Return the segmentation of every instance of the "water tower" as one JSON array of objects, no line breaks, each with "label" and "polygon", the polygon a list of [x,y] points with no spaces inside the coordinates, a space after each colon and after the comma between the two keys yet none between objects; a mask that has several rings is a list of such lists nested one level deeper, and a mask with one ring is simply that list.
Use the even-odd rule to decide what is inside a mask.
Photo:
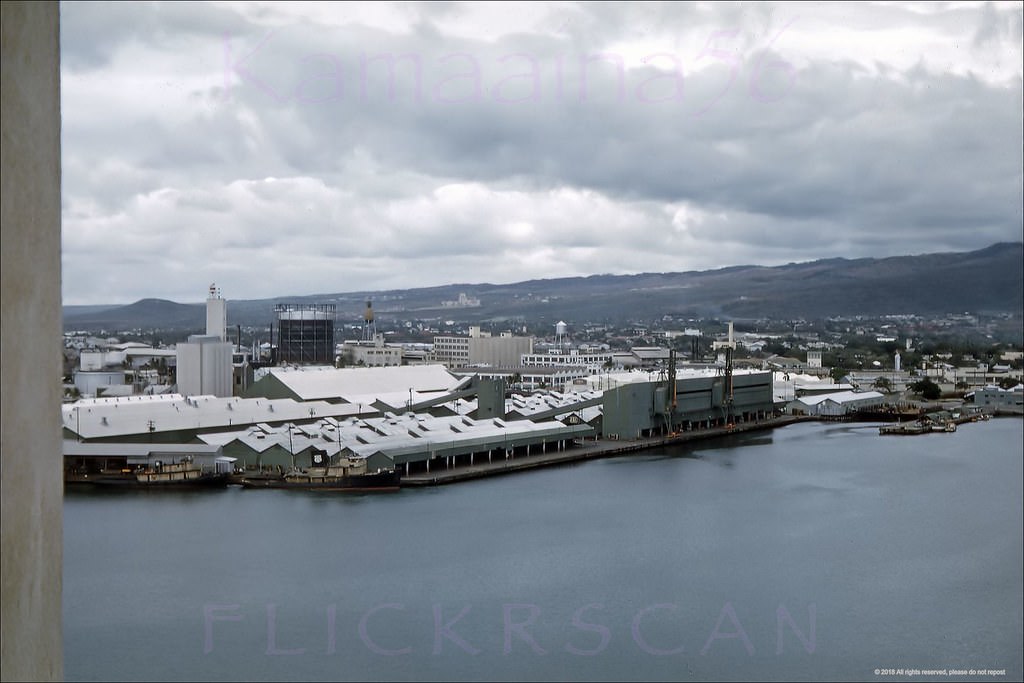
[{"label": "water tower", "polygon": [[556,346],[559,351],[563,351],[566,339],[567,331],[567,325],[564,321],[560,321],[555,325],[556,331]]},{"label": "water tower", "polygon": [[362,341],[374,341],[376,334],[375,319],[371,300],[367,300],[363,318],[364,316],[364,324],[363,328]]}]

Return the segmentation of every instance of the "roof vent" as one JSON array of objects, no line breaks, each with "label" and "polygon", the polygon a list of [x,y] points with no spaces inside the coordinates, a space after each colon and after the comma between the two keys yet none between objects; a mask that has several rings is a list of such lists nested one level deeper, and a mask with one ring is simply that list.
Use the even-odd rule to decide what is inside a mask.
[{"label": "roof vent", "polygon": [[102,416],[101,419],[101,424],[104,425],[109,425],[108,420],[106,416]]}]

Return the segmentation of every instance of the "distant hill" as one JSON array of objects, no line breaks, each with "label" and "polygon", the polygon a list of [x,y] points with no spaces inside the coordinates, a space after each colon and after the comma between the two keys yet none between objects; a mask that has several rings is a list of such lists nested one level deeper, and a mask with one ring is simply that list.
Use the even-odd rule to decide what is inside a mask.
[{"label": "distant hill", "polygon": [[[936,314],[967,311],[1020,312],[1024,309],[1024,242],[995,244],[980,251],[862,259],[837,258],[773,267],[750,265],[698,272],[603,275],[527,281],[508,285],[460,284],[405,290],[325,294],[257,300],[229,300],[228,325],[269,325],[273,318],[273,304],[284,301],[336,303],[339,322],[360,322],[366,299],[371,299],[377,315],[400,319],[452,318],[467,321],[511,319],[626,322],[669,314],[693,317],[808,319],[839,315],[876,315],[892,313]],[[204,305],[145,299],[128,305],[81,312],[65,306],[65,329],[198,328],[205,327]],[[456,300],[462,292],[481,301],[479,308],[446,308],[441,302]]]},{"label": "distant hill", "polygon": [[[183,304],[163,299],[147,298],[127,305],[103,307],[64,307],[64,329],[122,329],[139,327],[144,328],[205,328],[205,304]],[[74,310],[81,309],[99,308],[99,310]]]}]

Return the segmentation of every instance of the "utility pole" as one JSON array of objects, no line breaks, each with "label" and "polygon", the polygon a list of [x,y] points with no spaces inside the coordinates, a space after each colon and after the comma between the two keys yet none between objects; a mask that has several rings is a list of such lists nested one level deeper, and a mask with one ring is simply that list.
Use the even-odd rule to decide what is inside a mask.
[{"label": "utility pole", "polygon": [[288,430],[289,444],[290,461],[291,465],[291,469],[295,470],[295,457],[292,436],[292,423],[289,422],[287,426]]}]

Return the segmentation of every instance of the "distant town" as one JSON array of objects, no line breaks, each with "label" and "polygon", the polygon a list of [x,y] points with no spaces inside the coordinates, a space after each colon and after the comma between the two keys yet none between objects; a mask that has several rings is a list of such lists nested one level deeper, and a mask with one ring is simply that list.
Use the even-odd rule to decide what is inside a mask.
[{"label": "distant town", "polygon": [[771,427],[799,419],[917,420],[915,430],[901,429],[884,433],[918,433],[932,428],[920,420],[935,419],[937,431],[955,429],[955,421],[1001,414],[1024,415],[1024,349],[1010,341],[1020,316],[963,312],[939,316],[908,314],[804,320],[755,320],[685,319],[670,315],[618,325],[581,320],[480,322],[459,319],[459,308],[476,308],[479,299],[467,294],[441,304],[442,316],[410,320],[378,315],[369,299],[357,320],[339,317],[335,303],[276,303],[265,327],[231,325],[231,304],[216,285],[209,286],[205,330],[139,329],[65,332],[64,341],[64,397],[65,478],[68,483],[192,484],[213,479],[253,486],[360,488],[435,483],[585,457],[596,457],[668,442]]}]

